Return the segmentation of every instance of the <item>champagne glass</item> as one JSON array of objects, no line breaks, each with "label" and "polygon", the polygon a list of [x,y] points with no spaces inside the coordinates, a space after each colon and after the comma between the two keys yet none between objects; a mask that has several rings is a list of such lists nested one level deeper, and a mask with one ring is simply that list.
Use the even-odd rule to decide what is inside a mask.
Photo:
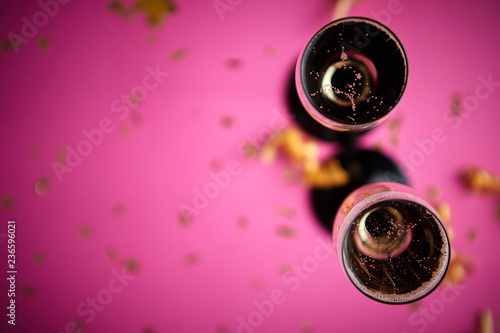
[{"label": "champagne glass", "polygon": [[433,291],[443,279],[448,267],[450,256],[450,245],[444,225],[438,213],[432,205],[419,197],[412,189],[405,185],[393,182],[375,182],[360,187],[347,196],[337,213],[333,228],[333,237],[339,261],[345,273],[358,290],[370,298],[384,303],[401,304],[415,301],[424,297]]},{"label": "champagne glass", "polygon": [[350,17],[334,21],[323,27],[312,37],[299,56],[295,70],[296,89],[301,102],[308,114],[323,126],[338,131],[362,131],[372,128],[384,120],[399,101],[406,87],[408,76],[407,58],[404,49],[395,34],[382,24],[368,18],[356,17]]}]

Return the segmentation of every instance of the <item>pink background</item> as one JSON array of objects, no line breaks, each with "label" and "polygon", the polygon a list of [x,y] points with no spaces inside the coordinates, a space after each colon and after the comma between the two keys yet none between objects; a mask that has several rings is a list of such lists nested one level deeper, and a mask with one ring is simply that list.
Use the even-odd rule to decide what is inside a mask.
[{"label": "pink background", "polygon": [[[439,186],[452,209],[456,237],[453,248],[472,257],[477,269],[464,282],[459,296],[447,304],[442,301],[443,286],[423,301],[417,313],[409,306],[386,306],[362,296],[343,274],[334,254],[323,260],[295,290],[283,279],[282,268],[300,265],[314,254],[319,238],[330,243],[330,237],[315,220],[309,204],[306,186],[283,182],[284,163],[269,165],[245,158],[240,149],[247,139],[255,136],[259,144],[279,113],[281,126],[289,122],[284,86],[300,50],[316,31],[330,20],[335,3],[331,1],[243,1],[219,18],[211,0],[196,1],[176,0],[177,9],[160,28],[150,28],[141,14],[128,21],[108,10],[106,1],[70,1],[16,53],[8,50],[0,54],[0,101],[0,197],[13,198],[13,209],[0,208],[1,276],[6,273],[6,246],[7,220],[16,220],[17,307],[15,328],[6,324],[7,283],[1,278],[0,328],[9,332],[64,332],[67,322],[83,322],[85,332],[238,332],[238,316],[247,319],[256,309],[254,302],[268,300],[273,289],[282,291],[284,299],[254,332],[474,332],[478,311],[489,306],[497,323],[500,318],[497,247],[500,225],[493,215],[500,198],[469,194],[458,180],[459,173],[468,165],[478,165],[500,174],[498,135],[500,93],[498,84],[470,115],[449,123],[442,116],[449,113],[452,93],[473,96],[482,76],[500,83],[499,2],[491,0],[465,1],[400,0],[397,14],[382,17],[376,14],[392,8],[393,1],[369,0],[353,6],[350,14],[378,19],[396,33],[406,49],[410,66],[408,87],[391,118],[401,118],[400,145],[390,144],[388,120],[362,139],[367,148],[382,142],[385,152],[402,163],[417,158],[418,142],[431,138],[433,129],[441,128],[447,137],[410,172],[411,185],[424,196],[429,186]],[[76,147],[85,137],[81,131],[97,128],[103,118],[109,118],[114,128],[71,173],[65,173],[60,183],[51,166],[62,146]],[[191,205],[196,191],[212,181],[210,172],[226,165],[235,159],[240,171],[186,226],[179,222],[179,204]],[[132,280],[88,323],[76,308],[107,288],[114,275],[130,259],[139,264]],[[113,101],[142,83],[149,66],[170,74],[151,91],[130,116],[122,120],[110,107]],[[21,33],[23,15],[29,18],[41,8],[34,0],[0,4],[0,32],[5,40],[9,32]],[[43,196],[36,195],[35,184],[42,177],[48,177],[50,186]],[[277,212],[284,204],[296,212],[290,219]],[[295,230],[292,239],[281,236],[278,231],[284,226]],[[50,44],[45,51],[36,46],[40,37],[47,37]],[[182,48],[186,56],[175,61],[171,53]],[[78,234],[82,225],[92,232],[89,238]],[[473,243],[466,239],[471,228],[478,232]],[[330,154],[331,146],[323,143],[322,154]],[[107,256],[110,248],[117,252],[117,258]],[[233,126],[222,126],[228,116]],[[433,319],[422,319],[427,309]]]}]

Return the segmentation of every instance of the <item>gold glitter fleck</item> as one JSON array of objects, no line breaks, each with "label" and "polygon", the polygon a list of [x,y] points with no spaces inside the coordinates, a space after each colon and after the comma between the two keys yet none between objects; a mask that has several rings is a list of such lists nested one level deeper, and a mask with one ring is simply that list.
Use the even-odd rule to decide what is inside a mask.
[{"label": "gold glitter fleck", "polygon": [[123,101],[129,106],[134,109],[134,108],[138,107],[142,100],[141,96],[134,94],[128,94],[123,97]]},{"label": "gold glitter fleck", "polygon": [[277,228],[277,231],[278,235],[284,238],[292,239],[295,238],[297,233],[295,229],[291,227],[282,225]]},{"label": "gold glitter fleck", "polygon": [[465,185],[470,191],[474,193],[489,194],[493,193],[500,194],[500,175],[490,172],[482,168],[476,167],[472,167],[465,170],[462,174],[462,180]]},{"label": "gold glitter fleck", "polygon": [[229,58],[231,59],[227,59],[225,63],[226,67],[232,70],[237,70],[242,68],[243,66],[243,62],[241,59],[237,58]]},{"label": "gold glitter fleck", "polygon": [[452,102],[451,103],[451,114],[454,116],[459,116],[462,114],[463,108],[461,95],[458,93],[454,93],[451,97]]},{"label": "gold glitter fleck", "polygon": [[180,225],[183,226],[187,226],[191,225],[192,221],[191,218],[191,214],[188,212],[181,212],[179,215],[179,220],[178,220]]},{"label": "gold glitter fleck", "polygon": [[259,150],[260,151],[257,145],[251,142],[248,141],[244,143],[243,148],[243,152],[245,157],[249,160],[253,160],[257,158],[259,154]]},{"label": "gold glitter fleck", "polygon": [[32,259],[35,264],[39,265],[43,265],[45,261],[44,255],[39,251],[32,253]]},{"label": "gold glitter fleck", "polygon": [[239,229],[244,230],[248,229],[250,223],[249,219],[245,216],[242,216],[238,218],[236,222],[236,225]]},{"label": "gold glitter fleck", "polygon": [[67,160],[68,152],[66,148],[67,147],[61,147],[57,152],[56,158],[57,162],[62,164],[66,164]]},{"label": "gold glitter fleck", "polygon": [[472,228],[468,230],[467,235],[467,240],[471,243],[473,243],[476,239],[478,235],[477,229],[476,228]]},{"label": "gold glitter fleck", "polygon": [[135,3],[136,8],[143,11],[146,15],[148,23],[153,26],[160,26],[163,22],[166,15],[175,12],[176,7],[171,0],[140,0]]},{"label": "gold glitter fleck", "polygon": [[495,332],[493,316],[491,310],[489,309],[484,309],[479,313],[478,320],[478,328],[477,332],[480,333],[493,333]]},{"label": "gold glitter fleck", "polygon": [[36,297],[37,293],[35,286],[27,285],[19,288],[20,294],[22,297],[27,298],[32,298]]},{"label": "gold glitter fleck", "polygon": [[126,213],[126,208],[125,204],[121,203],[118,203],[114,205],[112,209],[112,214],[116,217],[123,217]]},{"label": "gold glitter fleck", "polygon": [[274,57],[278,55],[278,51],[277,47],[276,47],[272,45],[266,45],[264,48],[264,52],[266,56],[270,57]]},{"label": "gold glitter fleck", "polygon": [[39,145],[35,144],[30,147],[29,155],[33,158],[35,159],[39,157],[40,157],[41,151],[41,147]]},{"label": "gold glitter fleck", "polygon": [[430,201],[434,202],[434,203],[438,202],[441,198],[442,196],[442,192],[438,187],[434,186],[430,186],[427,190],[427,195]]},{"label": "gold glitter fleck", "polygon": [[124,261],[124,266],[127,271],[134,274],[138,272],[140,267],[138,262],[137,260],[132,258],[129,258]]},{"label": "gold glitter fleck", "polygon": [[225,128],[229,128],[233,127],[234,123],[234,121],[233,117],[229,116],[225,116],[221,118],[220,122],[221,126]]},{"label": "gold glitter fleck", "polygon": [[108,246],[106,250],[107,255],[110,260],[114,262],[118,260],[119,258],[119,253],[117,249],[116,248],[112,246]]},{"label": "gold glitter fleck", "polygon": [[124,124],[119,128],[119,132],[118,133],[120,138],[125,139],[129,137],[131,132],[131,130],[129,126],[125,124]]},{"label": "gold glitter fleck", "polygon": [[401,118],[393,118],[388,121],[388,124],[390,139],[391,144],[397,147],[399,144],[399,131],[401,126],[402,120]]},{"label": "gold glitter fleck", "polygon": [[137,127],[143,124],[144,120],[144,119],[141,113],[140,112],[133,110],[130,115],[130,119],[133,125]]},{"label": "gold glitter fleck", "polygon": [[297,213],[295,209],[285,204],[279,204],[278,206],[277,204],[276,210],[277,214],[290,220],[296,217]]},{"label": "gold glitter fleck", "polygon": [[259,291],[263,289],[264,285],[263,281],[259,279],[254,279],[249,282],[249,288],[254,291]]},{"label": "gold glitter fleck", "polygon": [[304,320],[301,324],[300,331],[300,333],[312,333],[316,330],[314,330],[314,326],[312,322],[313,321],[308,320]]},{"label": "gold glitter fleck", "polygon": [[278,274],[283,275],[284,275],[291,271],[291,265],[287,263],[280,263],[282,264],[278,264],[277,269]]},{"label": "gold glitter fleck", "polygon": [[88,225],[82,224],[84,225],[79,225],[77,229],[77,233],[80,237],[85,238],[89,238],[91,237],[93,233],[92,228]]},{"label": "gold glitter fleck", "polygon": [[176,50],[175,50],[169,55],[170,60],[175,61],[179,61],[185,58],[187,58],[186,57],[188,53],[186,48],[181,48]]},{"label": "gold glitter fleck", "polygon": [[44,196],[51,186],[49,177],[45,176],[41,176],[35,184],[35,192],[40,196]]},{"label": "gold glitter fleck", "polygon": [[222,167],[222,165],[221,161],[217,158],[214,158],[210,161],[208,169],[213,172],[217,172],[221,171]]},{"label": "gold glitter fleck", "polygon": [[497,206],[495,210],[495,216],[497,220],[500,220],[500,204],[498,205]]},{"label": "gold glitter fleck", "polygon": [[133,16],[136,11],[132,6],[128,6],[124,3],[122,1],[118,0],[119,1],[112,1],[108,3],[108,9],[112,12],[117,14],[123,18],[125,19],[129,19]]},{"label": "gold glitter fleck", "polygon": [[9,196],[4,196],[0,199],[0,203],[1,207],[7,210],[13,210],[15,205],[14,202],[13,198]]},{"label": "gold glitter fleck", "polygon": [[40,37],[38,40],[38,48],[43,51],[48,49],[50,45],[50,41],[48,37]]},{"label": "gold glitter fleck", "polygon": [[451,213],[451,207],[449,203],[444,201],[437,204],[436,205],[436,209],[441,217],[445,225],[449,225],[451,221],[452,216]]},{"label": "gold glitter fleck", "polygon": [[201,258],[199,254],[195,252],[192,252],[185,255],[183,260],[186,265],[189,266],[193,266],[197,264],[201,261]]}]

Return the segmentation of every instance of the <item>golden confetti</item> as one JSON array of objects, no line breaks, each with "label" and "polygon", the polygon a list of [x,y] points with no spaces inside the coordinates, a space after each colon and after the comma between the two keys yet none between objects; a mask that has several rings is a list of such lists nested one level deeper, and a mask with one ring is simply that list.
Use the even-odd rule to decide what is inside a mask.
[{"label": "golden confetti", "polygon": [[472,167],[465,170],[462,174],[462,180],[466,187],[471,191],[475,193],[487,194],[492,193],[500,194],[500,176],[481,168],[477,167]]},{"label": "golden confetti", "polygon": [[238,218],[236,222],[236,225],[239,229],[244,230],[248,229],[250,222],[247,217],[243,216],[242,216]]},{"label": "golden confetti", "polygon": [[79,225],[77,228],[77,233],[80,237],[85,238],[90,238],[92,235],[92,228],[88,225]]},{"label": "golden confetti", "polygon": [[451,105],[451,114],[454,116],[459,116],[462,114],[463,108],[461,95],[458,93],[454,93],[451,97],[452,102]]},{"label": "golden confetti", "polygon": [[304,176],[304,181],[308,186],[316,188],[327,188],[340,187],[345,185],[349,182],[350,178],[349,174],[341,165],[338,159],[331,159],[323,163],[316,168],[306,169]]},{"label": "golden confetti", "polygon": [[126,104],[133,109],[137,108],[142,101],[142,100],[141,96],[134,94],[128,94],[126,95],[125,95],[124,99],[123,99]]},{"label": "golden confetti", "polygon": [[373,144],[372,149],[374,151],[380,153],[382,153],[384,150],[383,144],[381,140],[380,139],[378,140]]},{"label": "golden confetti", "polygon": [[264,48],[264,52],[266,56],[270,57],[274,57],[278,55],[278,50],[275,46],[271,45],[266,45]]},{"label": "golden confetti", "polygon": [[477,229],[473,228],[471,228],[467,233],[467,240],[471,243],[473,243],[476,239],[478,234]]},{"label": "golden confetti", "polygon": [[56,158],[57,162],[62,164],[66,164],[67,160],[68,152],[66,148],[67,147],[61,147],[57,152]]},{"label": "golden confetti", "polygon": [[259,279],[254,279],[249,282],[249,289],[255,291],[259,291],[263,289],[264,285],[263,281]]},{"label": "golden confetti", "polygon": [[201,261],[201,258],[199,254],[195,252],[192,252],[185,255],[183,260],[186,265],[189,266],[193,266],[197,264]]},{"label": "golden confetti", "polygon": [[39,157],[40,157],[41,151],[41,147],[39,145],[35,144],[30,147],[29,155],[33,158],[35,159]]},{"label": "golden confetti", "polygon": [[43,265],[45,261],[44,255],[39,251],[36,252],[32,254],[32,259],[35,264],[39,265]]},{"label": "golden confetti", "polygon": [[133,110],[130,115],[130,119],[133,125],[137,127],[143,124],[144,120],[144,119],[141,113],[140,112]]},{"label": "golden confetti", "polygon": [[445,225],[450,225],[449,224],[451,221],[451,207],[449,203],[447,202],[441,202],[437,204],[436,205],[436,209],[441,217]]},{"label": "golden confetti", "polygon": [[43,51],[48,49],[50,45],[50,42],[48,37],[40,37],[38,40],[38,48]]},{"label": "golden confetti", "polygon": [[470,274],[475,270],[475,266],[471,258],[466,255],[462,254],[458,254],[452,249],[450,256],[450,261],[449,265],[448,270],[444,278],[444,281],[447,285],[452,286],[462,283],[469,273]]},{"label": "golden confetti", "polygon": [[245,157],[249,160],[253,160],[258,157],[259,153],[259,149],[257,145],[251,142],[248,141],[244,143],[243,148],[243,152]]},{"label": "golden confetti", "polygon": [[171,0],[140,0],[135,3],[135,7],[144,12],[146,15],[148,23],[153,26],[160,26],[163,22],[167,14],[175,13],[176,7]]},{"label": "golden confetti", "polygon": [[121,1],[117,0],[119,1],[112,1],[108,3],[108,9],[112,12],[117,14],[123,18],[125,19],[129,19],[136,13],[136,9],[134,7],[130,6],[130,7]]},{"label": "golden confetti", "polygon": [[480,312],[479,317],[478,326],[478,333],[494,333],[495,329],[494,328],[494,324],[493,317],[492,313],[490,309],[485,309]]},{"label": "golden confetti", "polygon": [[126,208],[125,204],[121,203],[117,203],[112,209],[112,214],[116,217],[123,217],[126,213]]},{"label": "golden confetti", "polygon": [[187,54],[188,53],[186,48],[181,48],[176,50],[175,50],[169,55],[170,60],[175,61],[179,61],[185,58],[186,58]]},{"label": "golden confetti", "polygon": [[290,220],[296,217],[297,213],[294,208],[284,204],[279,204],[278,206],[277,204],[276,210],[277,214]]},{"label": "golden confetti", "polygon": [[129,137],[131,132],[131,130],[129,126],[125,124],[123,124],[119,129],[119,130],[118,134],[120,138],[125,139]]},{"label": "golden confetti", "polygon": [[291,270],[292,268],[290,264],[286,263],[282,263],[277,266],[277,270],[278,274],[283,275],[288,274]]},{"label": "golden confetti", "polygon": [[15,205],[14,202],[13,198],[9,196],[4,196],[0,199],[0,203],[1,207],[7,210],[13,210]]},{"label": "golden confetti", "polygon": [[223,117],[222,117],[220,122],[222,127],[226,128],[230,128],[233,127],[234,123],[234,121],[233,117],[229,116],[225,116]]},{"label": "golden confetti", "polygon": [[27,298],[32,298],[36,297],[37,293],[35,286],[27,285],[19,288],[19,292],[22,297]]},{"label": "golden confetti", "polygon": [[127,271],[134,274],[138,272],[140,267],[138,261],[135,259],[131,258],[124,260],[124,266]]},{"label": "golden confetti", "polygon": [[118,260],[119,258],[119,253],[117,249],[116,248],[112,246],[108,246],[106,250],[107,255],[110,260],[114,262]]},{"label": "golden confetti", "polygon": [[409,303],[408,305],[410,309],[411,312],[416,312],[420,309],[421,303],[421,301],[417,301],[415,302]]},{"label": "golden confetti", "polygon": [[295,238],[297,233],[295,229],[291,227],[287,226],[279,226],[277,229],[277,231],[278,235],[284,238],[292,239]]},{"label": "golden confetti", "polygon": [[225,63],[226,67],[232,70],[237,70],[242,68],[243,66],[243,62],[241,59],[237,58],[230,58],[232,59],[227,59]]},{"label": "golden confetti", "polygon": [[427,190],[427,196],[431,202],[437,202],[441,199],[442,195],[442,192],[438,187],[434,186],[430,186]]},{"label": "golden confetti", "polygon": [[180,225],[183,226],[187,226],[191,225],[192,221],[191,218],[191,214],[188,212],[181,212],[179,215],[179,220],[178,220]]},{"label": "golden confetti", "polygon": [[314,330],[314,326],[311,320],[305,320],[301,323],[300,328],[300,332],[303,333],[312,333],[316,330]]},{"label": "golden confetti", "polygon": [[[19,39],[15,38],[11,41],[7,39],[5,40],[0,40],[0,55],[2,52],[13,51],[14,49],[18,49],[23,44]],[[18,45],[16,46],[12,45],[14,44]]]},{"label": "golden confetti", "polygon": [[41,176],[35,184],[35,192],[40,196],[44,196],[49,189],[51,185],[50,183],[50,179],[46,176]]},{"label": "golden confetti", "polygon": [[388,121],[388,126],[391,144],[397,147],[399,144],[399,131],[401,126],[402,120],[401,118],[393,118]]},{"label": "golden confetti", "polygon": [[498,205],[497,206],[495,210],[495,216],[497,220],[500,220],[500,204]]},{"label": "golden confetti", "polygon": [[210,161],[209,166],[209,170],[216,173],[217,172],[221,171],[222,167],[222,165],[221,161],[217,158],[214,158]]}]

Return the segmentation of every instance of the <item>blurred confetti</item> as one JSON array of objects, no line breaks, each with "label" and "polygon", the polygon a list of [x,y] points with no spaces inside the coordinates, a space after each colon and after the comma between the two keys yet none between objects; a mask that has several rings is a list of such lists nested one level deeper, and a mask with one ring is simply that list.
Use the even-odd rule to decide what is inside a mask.
[{"label": "blurred confetti", "polygon": [[192,252],[185,255],[183,260],[186,265],[188,266],[192,266],[196,265],[201,262],[201,257],[199,253],[195,252]]},{"label": "blurred confetti", "polygon": [[192,221],[191,216],[189,212],[180,212],[178,221],[180,225],[186,227],[190,225],[191,225]]},{"label": "blurred confetti", "polygon": [[230,332],[229,328],[225,327],[227,326],[221,325],[219,326],[217,326],[215,330],[215,333],[228,333]]},{"label": "blurred confetti", "polygon": [[295,238],[297,236],[297,232],[294,228],[287,226],[282,225],[277,227],[277,234],[282,237],[284,238],[291,239]]},{"label": "blurred confetti", "polygon": [[395,118],[391,119],[387,122],[388,126],[389,133],[390,139],[391,144],[396,147],[399,146],[399,139],[400,135],[399,134],[402,122],[402,118]]},{"label": "blurred confetti", "polygon": [[40,37],[38,40],[38,48],[43,51],[47,50],[48,49],[50,45],[50,41],[48,37]]},{"label": "blurred confetti", "polygon": [[313,322],[310,320],[303,320],[300,326],[300,333],[312,333],[315,331],[314,328]]},{"label": "blurred confetti", "polygon": [[243,145],[243,152],[245,157],[249,160],[253,160],[258,157],[260,149],[259,148],[255,143],[247,141]]},{"label": "blurred confetti", "polygon": [[436,203],[437,202],[441,199],[442,195],[442,193],[441,189],[436,186],[430,186],[427,190],[427,195],[429,199],[432,203]]},{"label": "blurred confetti", "polygon": [[180,48],[175,50],[170,54],[169,59],[173,61],[179,61],[185,59],[187,56],[188,52],[187,48]]},{"label": "blurred confetti", "polygon": [[249,228],[250,222],[248,218],[244,216],[242,216],[237,219],[236,224],[237,228],[241,230],[246,230]]},{"label": "blurred confetti", "polygon": [[112,215],[118,218],[123,217],[126,213],[126,208],[125,204],[122,203],[118,203],[114,205],[112,209]]},{"label": "blurred confetti", "polygon": [[276,211],[278,215],[286,218],[290,220],[296,217],[297,213],[295,209],[288,205],[284,204],[278,204],[276,208]]},{"label": "blurred confetti", "polygon": [[132,258],[129,258],[124,260],[124,266],[127,271],[131,273],[136,274],[139,270],[140,265],[139,264],[137,260]]},{"label": "blurred confetti", "polygon": [[275,46],[271,45],[266,45],[264,48],[264,52],[266,56],[271,57],[276,57],[278,54],[278,50]]},{"label": "blurred confetti", "polygon": [[284,275],[291,271],[292,266],[290,264],[286,263],[281,263],[277,265],[277,270],[278,274],[283,275]]},{"label": "blurred confetti", "polygon": [[56,157],[56,161],[62,164],[66,164],[67,160],[68,152],[66,147],[62,147],[58,149]]},{"label": "blurred confetti", "polygon": [[153,26],[160,26],[164,21],[166,15],[174,13],[177,7],[169,0],[139,0],[135,5],[138,9],[144,12],[147,18],[148,23]]},{"label": "blurred confetti", "polygon": [[493,317],[492,313],[490,309],[485,309],[480,312],[478,320],[478,333],[494,333],[495,329],[494,326]]},{"label": "blurred confetti", "polygon": [[225,116],[221,118],[220,122],[222,127],[226,128],[230,128],[233,127],[234,123],[234,118],[230,116]]},{"label": "blurred confetti", "polygon": [[119,258],[119,254],[118,250],[114,247],[112,246],[108,246],[106,249],[106,253],[109,259],[114,262],[118,260]]},{"label": "blurred confetti", "polygon": [[3,196],[0,200],[0,206],[4,209],[9,210],[13,210],[15,205],[14,202],[13,198],[9,196]]},{"label": "blurred confetti", "polygon": [[476,193],[484,194],[493,193],[500,194],[500,176],[486,170],[482,168],[476,167],[470,167],[465,170],[462,174],[462,180],[464,184],[471,192]]},{"label": "blurred confetti", "polygon": [[82,224],[84,225],[79,225],[77,229],[77,233],[80,237],[85,238],[90,238],[92,235],[92,228],[88,225]]},{"label": "blurred confetti", "polygon": [[32,298],[36,297],[37,293],[36,289],[34,286],[30,285],[26,285],[19,288],[19,294],[24,298]]},{"label": "blurred confetti", "polygon": [[50,188],[51,184],[50,185],[50,180],[48,176],[41,176],[35,184],[35,192],[40,196],[44,196],[46,193]]},{"label": "blurred confetti", "polygon": [[45,261],[44,255],[39,251],[32,253],[32,259],[35,264],[39,265],[43,265]]},{"label": "blurred confetti", "polygon": [[462,99],[461,95],[458,93],[454,93],[451,97],[451,114],[456,117],[457,117],[461,115],[463,110]]},{"label": "blurred confetti", "polygon": [[144,119],[141,113],[135,110],[130,113],[130,119],[133,125],[137,127],[143,124],[144,120]]},{"label": "blurred confetti", "polygon": [[142,333],[156,333],[156,332],[153,328],[149,327],[145,327],[142,331]]},{"label": "blurred confetti", "polygon": [[33,158],[35,159],[39,157],[40,157],[41,151],[41,147],[39,145],[35,144],[30,147],[29,155]]},{"label": "blurred confetti", "polygon": [[254,279],[249,282],[249,289],[253,291],[259,291],[263,289],[264,287],[264,282],[260,279]]},{"label": "blurred confetti", "polygon": [[467,239],[469,243],[473,243],[476,239],[478,235],[478,232],[476,228],[471,228],[467,233]]},{"label": "blurred confetti", "polygon": [[124,124],[119,128],[118,134],[121,139],[125,139],[129,137],[131,133],[131,129],[128,125]]},{"label": "blurred confetti", "polygon": [[230,58],[225,61],[225,64],[228,69],[235,70],[241,69],[243,66],[243,60],[238,58]]}]

